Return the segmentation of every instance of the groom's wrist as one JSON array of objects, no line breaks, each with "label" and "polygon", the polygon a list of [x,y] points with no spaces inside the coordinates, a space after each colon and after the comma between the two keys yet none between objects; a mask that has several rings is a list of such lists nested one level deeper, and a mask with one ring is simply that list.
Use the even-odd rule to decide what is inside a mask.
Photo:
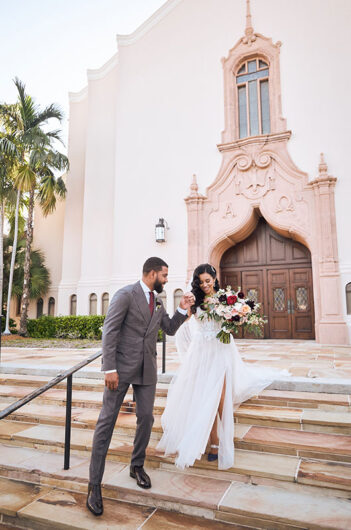
[{"label": "groom's wrist", "polygon": [[103,372],[106,374],[116,372],[118,371],[115,369],[111,370],[107,370]]},{"label": "groom's wrist", "polygon": [[186,309],[181,308],[183,307],[178,306],[177,310],[183,315],[187,315],[188,310]]}]

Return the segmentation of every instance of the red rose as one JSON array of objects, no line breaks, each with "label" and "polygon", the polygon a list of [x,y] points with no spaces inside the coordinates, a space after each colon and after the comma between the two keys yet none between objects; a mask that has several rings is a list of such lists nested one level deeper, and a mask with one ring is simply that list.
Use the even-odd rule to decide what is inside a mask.
[{"label": "red rose", "polygon": [[233,295],[227,297],[227,304],[230,305],[234,305],[237,301],[237,296]]},{"label": "red rose", "polygon": [[246,297],[245,296],[243,292],[241,291],[238,293],[238,297],[242,299]]}]

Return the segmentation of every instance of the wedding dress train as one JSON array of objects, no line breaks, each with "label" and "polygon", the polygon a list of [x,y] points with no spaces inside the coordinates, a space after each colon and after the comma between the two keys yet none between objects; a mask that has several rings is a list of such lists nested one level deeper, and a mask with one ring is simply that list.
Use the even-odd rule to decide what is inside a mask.
[{"label": "wedding dress train", "polygon": [[176,465],[181,468],[192,466],[205,452],[213,424],[216,417],[224,383],[225,381],[225,393],[222,417],[218,417],[218,435],[219,439],[218,462],[218,469],[228,469],[234,465],[234,421],[233,412],[242,402],[259,393],[280,375],[291,375],[286,371],[280,371],[260,366],[252,366],[244,362],[232,337],[229,344],[223,344],[216,337],[220,327],[220,323],[206,318],[202,321],[198,317],[201,311],[198,307],[197,313],[180,328],[176,335],[176,346],[182,361],[179,370],[171,382],[166,405],[162,418],[163,435],[157,447],[159,451],[164,451],[166,456],[170,454],[177,454]]}]

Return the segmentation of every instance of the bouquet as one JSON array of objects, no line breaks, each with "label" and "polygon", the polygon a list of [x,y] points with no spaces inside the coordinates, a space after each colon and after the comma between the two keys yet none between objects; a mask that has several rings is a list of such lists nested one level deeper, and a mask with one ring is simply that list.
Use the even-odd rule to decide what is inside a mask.
[{"label": "bouquet", "polygon": [[235,291],[229,286],[225,289],[221,289],[210,297],[206,298],[201,306],[202,312],[198,317],[202,320],[205,318],[221,322],[221,329],[216,337],[223,343],[230,344],[230,337],[231,333],[237,334],[240,328],[244,328],[258,336],[263,336],[263,326],[267,321],[260,315],[259,311],[261,304],[247,298],[241,290]]}]

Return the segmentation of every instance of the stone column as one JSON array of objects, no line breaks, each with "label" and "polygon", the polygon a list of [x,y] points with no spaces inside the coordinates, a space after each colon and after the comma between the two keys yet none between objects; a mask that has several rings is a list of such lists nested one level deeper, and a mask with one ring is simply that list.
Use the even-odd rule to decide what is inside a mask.
[{"label": "stone column", "polygon": [[188,218],[188,259],[187,278],[187,282],[191,279],[194,268],[203,261],[202,251],[203,247],[202,243],[204,226],[203,217],[203,205],[206,197],[198,193],[198,187],[196,179],[196,175],[193,175],[193,180],[190,189],[190,195],[185,200],[187,206]]},{"label": "stone column", "polygon": [[320,320],[316,327],[317,341],[323,344],[348,344],[348,338],[347,327],[343,317],[339,268],[335,211],[334,190],[337,179],[329,175],[323,154],[321,154],[318,177],[308,184],[314,190],[316,222],[316,235],[318,239],[320,298],[319,302],[320,310]]}]

